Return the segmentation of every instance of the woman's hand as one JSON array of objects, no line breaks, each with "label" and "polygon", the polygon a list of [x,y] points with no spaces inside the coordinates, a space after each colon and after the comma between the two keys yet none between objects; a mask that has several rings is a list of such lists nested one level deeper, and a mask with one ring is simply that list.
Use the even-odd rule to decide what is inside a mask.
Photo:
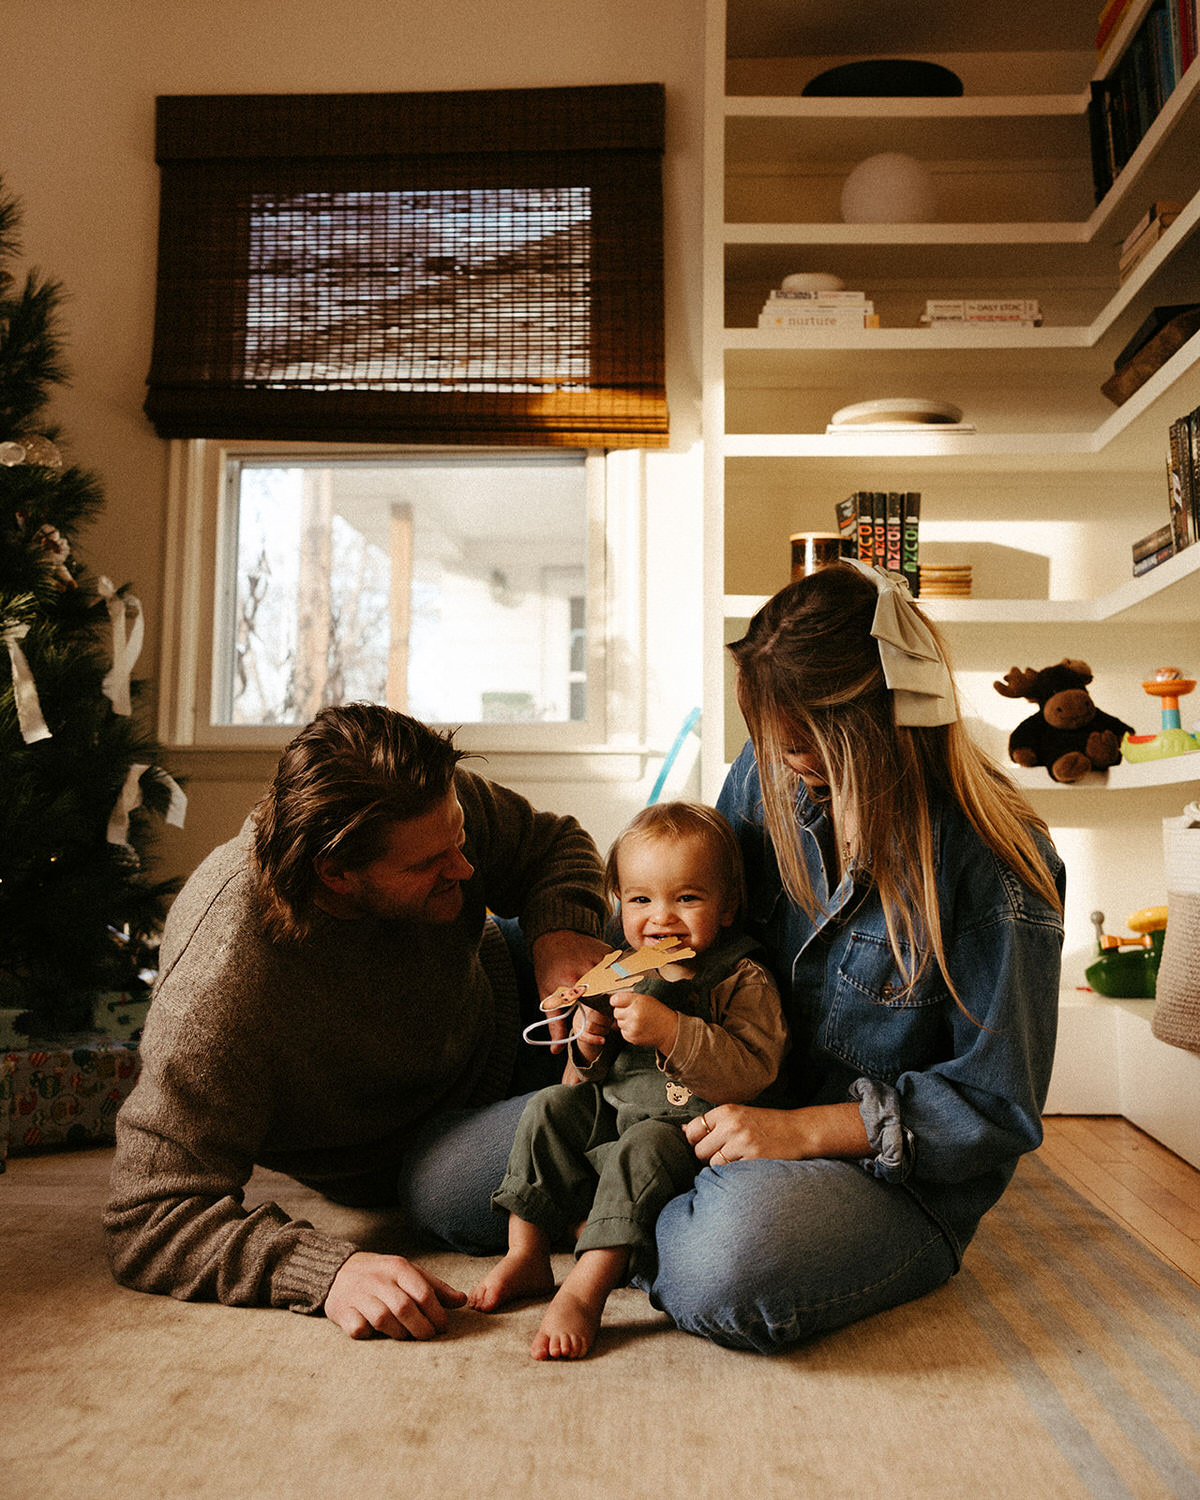
[{"label": "woman's hand", "polygon": [[843,1105],[817,1106],[788,1110],[763,1108],[747,1105],[721,1105],[686,1123],[684,1131],[700,1162],[720,1166],[738,1160],[859,1159],[873,1154],[857,1104],[849,1103]]}]

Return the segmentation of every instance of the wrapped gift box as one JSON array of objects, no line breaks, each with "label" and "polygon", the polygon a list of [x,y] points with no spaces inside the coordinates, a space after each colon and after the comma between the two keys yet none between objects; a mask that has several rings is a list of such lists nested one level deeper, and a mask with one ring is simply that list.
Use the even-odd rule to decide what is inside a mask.
[{"label": "wrapped gift box", "polygon": [[49,1146],[79,1146],[115,1140],[115,1115],[135,1083],[141,1066],[135,1041],[88,1033],[30,1045],[0,1054],[0,1171],[6,1156]]}]

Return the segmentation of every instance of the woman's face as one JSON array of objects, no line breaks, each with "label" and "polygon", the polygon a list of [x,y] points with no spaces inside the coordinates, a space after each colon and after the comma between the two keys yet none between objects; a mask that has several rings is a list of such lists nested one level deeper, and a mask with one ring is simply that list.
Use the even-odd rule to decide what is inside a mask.
[{"label": "woman's face", "polygon": [[794,773],[798,775],[810,792],[821,791],[828,789],[828,778],[823,764],[815,749],[798,747],[783,754],[783,761]]}]

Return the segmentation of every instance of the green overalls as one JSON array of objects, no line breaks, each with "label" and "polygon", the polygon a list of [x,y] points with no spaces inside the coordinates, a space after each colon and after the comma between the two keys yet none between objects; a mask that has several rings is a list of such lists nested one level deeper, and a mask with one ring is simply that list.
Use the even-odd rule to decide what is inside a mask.
[{"label": "green overalls", "polygon": [[[591,1248],[627,1247],[630,1252],[629,1274],[653,1272],[655,1221],[666,1202],[692,1186],[699,1164],[681,1126],[712,1106],[663,1074],[654,1049],[619,1042],[603,1082],[548,1086],[531,1097],[520,1119],[504,1178],[491,1204],[536,1225],[556,1241],[587,1219],[576,1245],[576,1256]],[[654,973],[634,987],[678,1011],[712,1023],[711,992],[758,946],[751,938],[733,938],[704,953],[691,979],[669,982]]]}]

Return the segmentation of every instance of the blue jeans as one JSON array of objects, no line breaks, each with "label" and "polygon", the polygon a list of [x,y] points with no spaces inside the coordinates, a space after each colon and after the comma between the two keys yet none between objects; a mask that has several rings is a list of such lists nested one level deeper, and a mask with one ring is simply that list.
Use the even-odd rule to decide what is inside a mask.
[{"label": "blue jeans", "polygon": [[[532,1092],[561,1080],[565,1058],[546,1047],[533,1047],[521,1040],[510,1086],[512,1097],[484,1107],[443,1112],[431,1118],[415,1131],[405,1150],[397,1177],[397,1198],[411,1229],[421,1237],[467,1254],[493,1254],[505,1250],[507,1237],[506,1216],[491,1209],[490,1199],[504,1175],[518,1120]],[[532,962],[516,919],[493,919],[507,942],[516,980],[522,1026],[542,1017]]]},{"label": "blue jeans", "polygon": [[658,1271],[648,1289],[653,1305],[669,1314],[680,1328],[731,1348],[773,1352],[925,1295],[950,1278],[957,1268],[955,1253],[937,1225],[902,1188],[869,1175],[854,1163],[828,1160],[805,1161],[741,1161],[700,1171],[693,1189],[669,1202],[657,1221]]}]

